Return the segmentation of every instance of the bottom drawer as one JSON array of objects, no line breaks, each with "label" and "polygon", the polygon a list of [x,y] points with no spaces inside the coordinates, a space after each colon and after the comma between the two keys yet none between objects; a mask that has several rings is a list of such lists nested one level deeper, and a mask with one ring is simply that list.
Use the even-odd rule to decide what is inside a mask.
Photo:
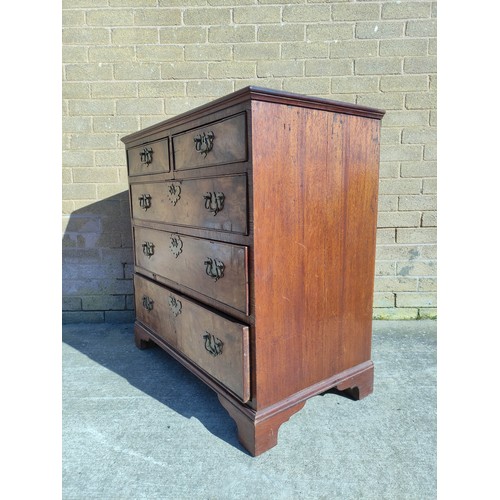
[{"label": "bottom drawer", "polygon": [[136,274],[134,278],[136,315],[138,320],[167,342],[167,343],[224,385],[244,402],[250,400],[249,337],[249,327],[221,316],[175,293],[163,286],[159,285]]}]

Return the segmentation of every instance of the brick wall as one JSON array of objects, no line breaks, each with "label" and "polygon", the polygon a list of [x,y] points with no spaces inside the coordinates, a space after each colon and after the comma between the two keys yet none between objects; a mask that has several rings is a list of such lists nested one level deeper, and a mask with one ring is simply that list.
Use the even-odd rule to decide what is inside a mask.
[{"label": "brick wall", "polygon": [[63,299],[64,321],[133,321],[132,259],[125,157],[120,137],[251,84],[383,108],[387,111],[382,124],[381,168],[374,318],[399,318],[436,317],[436,2],[423,1],[221,0],[63,0]]}]

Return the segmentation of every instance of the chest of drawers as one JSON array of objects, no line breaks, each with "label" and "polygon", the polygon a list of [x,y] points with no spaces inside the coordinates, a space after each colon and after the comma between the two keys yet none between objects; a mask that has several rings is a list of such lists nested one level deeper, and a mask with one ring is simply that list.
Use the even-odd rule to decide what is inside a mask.
[{"label": "chest of drawers", "polygon": [[135,266],[135,341],[140,349],[156,343],[213,389],[237,426],[239,441],[254,456],[276,445],[279,426],[302,408],[308,398],[333,388],[350,391],[355,400],[372,393],[371,333],[377,206],[380,120],[385,112],[375,109],[255,87],[247,87],[191,111],[124,137],[127,155]]}]

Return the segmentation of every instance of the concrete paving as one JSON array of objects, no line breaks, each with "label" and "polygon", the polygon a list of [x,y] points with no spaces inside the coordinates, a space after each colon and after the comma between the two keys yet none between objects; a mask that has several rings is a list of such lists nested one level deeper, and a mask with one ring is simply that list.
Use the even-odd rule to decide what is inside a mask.
[{"label": "concrete paving", "polygon": [[375,321],[373,329],[374,393],[359,402],[331,393],[310,399],[302,410],[281,426],[277,447],[254,459],[238,443],[234,423],[219,403],[215,394],[159,348],[140,351],[134,345],[132,324],[71,324],[63,326],[63,500],[126,499],[222,500],[245,499],[268,500],[334,499],[349,500],[368,499],[423,500],[436,498],[436,321]]}]

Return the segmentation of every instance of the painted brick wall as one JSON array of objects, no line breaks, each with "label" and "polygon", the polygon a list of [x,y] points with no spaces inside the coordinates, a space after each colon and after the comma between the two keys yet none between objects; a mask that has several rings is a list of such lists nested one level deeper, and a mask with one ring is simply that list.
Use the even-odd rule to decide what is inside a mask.
[{"label": "painted brick wall", "polygon": [[69,322],[133,321],[132,259],[125,157],[120,137],[251,84],[383,108],[387,112],[382,124],[381,168],[374,318],[427,318],[436,316],[436,2],[424,1],[214,0],[63,0],[63,320]]}]

